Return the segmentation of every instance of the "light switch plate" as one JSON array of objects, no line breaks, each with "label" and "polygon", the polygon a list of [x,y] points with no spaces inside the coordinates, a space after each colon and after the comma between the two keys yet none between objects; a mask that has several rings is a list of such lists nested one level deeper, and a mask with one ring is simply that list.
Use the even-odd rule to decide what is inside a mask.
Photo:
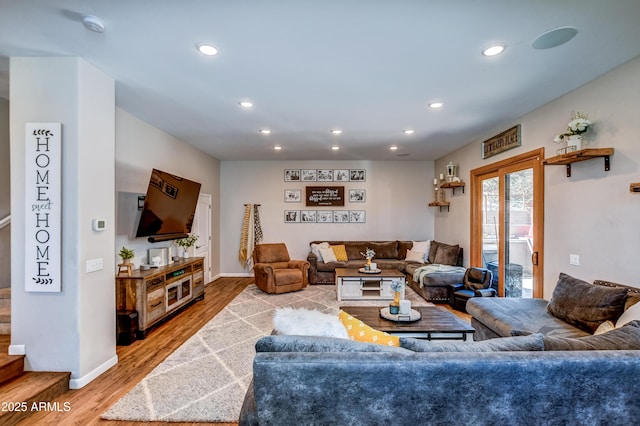
[{"label": "light switch plate", "polygon": [[570,258],[569,262],[571,266],[572,265],[579,266],[580,262],[579,259],[579,255],[575,254],[570,254]]},{"label": "light switch plate", "polygon": [[103,269],[103,258],[98,258],[94,259],[91,259],[86,261],[86,272],[93,272],[98,271]]}]

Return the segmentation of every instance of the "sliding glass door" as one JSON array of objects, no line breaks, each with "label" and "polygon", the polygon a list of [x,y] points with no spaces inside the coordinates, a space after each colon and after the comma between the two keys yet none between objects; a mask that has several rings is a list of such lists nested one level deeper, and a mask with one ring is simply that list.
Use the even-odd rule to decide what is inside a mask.
[{"label": "sliding glass door", "polygon": [[493,272],[494,278],[492,284],[501,296],[510,297],[542,297],[542,274],[543,178],[543,169],[541,162],[544,154],[541,150],[525,154],[472,171],[471,260],[473,265],[488,268]]}]

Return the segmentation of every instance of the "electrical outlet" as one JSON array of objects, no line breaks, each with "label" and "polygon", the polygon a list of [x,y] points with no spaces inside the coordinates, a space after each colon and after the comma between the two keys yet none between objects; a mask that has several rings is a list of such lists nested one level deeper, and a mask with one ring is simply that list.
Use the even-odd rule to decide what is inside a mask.
[{"label": "electrical outlet", "polygon": [[86,262],[86,272],[93,272],[98,271],[103,269],[103,258],[98,258],[94,259],[88,260]]},{"label": "electrical outlet", "polygon": [[578,265],[580,265],[579,255],[575,254],[570,254],[570,258],[569,261],[570,265],[580,266]]}]

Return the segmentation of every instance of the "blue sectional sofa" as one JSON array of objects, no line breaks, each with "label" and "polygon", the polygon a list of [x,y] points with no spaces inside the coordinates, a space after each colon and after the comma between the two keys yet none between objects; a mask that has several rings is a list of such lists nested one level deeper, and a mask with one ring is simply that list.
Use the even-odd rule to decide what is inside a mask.
[{"label": "blue sectional sofa", "polygon": [[[600,281],[590,284],[562,274],[550,302],[533,299],[476,298],[469,302],[474,322],[483,341],[467,342],[430,342],[400,337],[401,347],[391,347],[327,337],[272,335],[258,340],[253,368],[253,380],[247,392],[239,420],[239,425],[387,425],[391,424],[450,425],[628,425],[640,418],[640,403],[637,392],[637,379],[640,375],[640,321],[634,319],[623,325],[640,299],[640,289]],[[600,329],[605,318],[619,318],[617,327],[601,334],[593,334],[594,329]]]},{"label": "blue sectional sofa", "polygon": [[[637,394],[637,379],[640,375],[640,350],[578,351],[518,351],[476,352],[419,352],[327,337],[267,336],[258,342],[253,371],[254,377],[246,396],[239,420],[239,425],[445,425],[459,424],[480,425],[628,425],[630,420],[640,418],[640,405]],[[541,339],[541,334],[493,340],[526,339]],[[487,342],[455,343],[471,346]],[[448,345],[443,342],[433,342],[434,346]]]}]

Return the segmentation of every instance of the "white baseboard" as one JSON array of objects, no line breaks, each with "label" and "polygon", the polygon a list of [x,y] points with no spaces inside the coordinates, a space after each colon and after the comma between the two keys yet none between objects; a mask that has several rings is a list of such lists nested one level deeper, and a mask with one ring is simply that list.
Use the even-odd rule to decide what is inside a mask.
[{"label": "white baseboard", "polygon": [[252,277],[254,276],[253,273],[221,273],[217,276],[222,277]]},{"label": "white baseboard", "polygon": [[113,366],[117,364],[119,356],[115,355],[109,359],[99,366],[82,377],[78,378],[73,378],[73,373],[69,383],[69,389],[79,389],[83,387],[109,369]]},{"label": "white baseboard", "polygon": [[25,345],[10,345],[8,348],[8,355],[26,355],[26,349]]}]

